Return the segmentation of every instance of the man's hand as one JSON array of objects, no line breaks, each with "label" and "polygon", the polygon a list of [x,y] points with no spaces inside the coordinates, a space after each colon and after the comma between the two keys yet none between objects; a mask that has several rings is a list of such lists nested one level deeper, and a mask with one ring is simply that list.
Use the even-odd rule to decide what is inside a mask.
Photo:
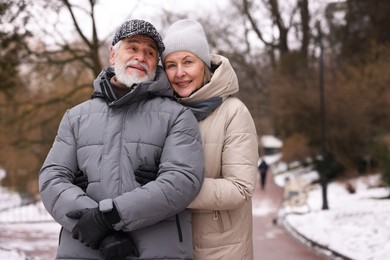
[{"label": "man's hand", "polygon": [[85,174],[80,170],[79,169],[75,175],[75,177],[74,184],[79,187],[85,192],[87,188],[88,184],[88,179],[86,174]]},{"label": "man's hand", "polygon": [[123,231],[119,231],[115,233],[104,238],[101,244],[99,249],[102,255],[104,260],[120,260],[124,259],[128,256],[132,256],[139,257],[139,253],[137,248],[129,233],[121,232]]},{"label": "man's hand", "polygon": [[158,167],[154,165],[140,165],[138,169],[135,172],[135,178],[138,183],[142,186],[146,184],[151,181],[153,181],[157,179]]},{"label": "man's hand", "polygon": [[71,211],[66,214],[67,217],[74,219],[79,219],[79,222],[75,226],[72,231],[72,237],[79,240],[85,245],[94,249],[98,249],[101,242],[106,236],[114,232],[114,228],[105,215],[96,208],[90,208],[88,209],[84,209]]}]

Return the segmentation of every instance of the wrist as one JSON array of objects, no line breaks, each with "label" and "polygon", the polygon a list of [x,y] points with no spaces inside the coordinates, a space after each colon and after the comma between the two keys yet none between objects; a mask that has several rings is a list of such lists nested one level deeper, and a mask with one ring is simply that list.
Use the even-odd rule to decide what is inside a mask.
[{"label": "wrist", "polygon": [[119,223],[121,219],[118,211],[117,210],[115,205],[113,205],[113,207],[112,211],[104,213],[103,214],[108,218],[109,222],[113,225]]},{"label": "wrist", "polygon": [[118,223],[121,219],[118,211],[116,208],[115,204],[114,204],[112,199],[106,199],[99,202],[99,211],[103,213],[106,218],[107,216],[108,221],[113,225]]}]

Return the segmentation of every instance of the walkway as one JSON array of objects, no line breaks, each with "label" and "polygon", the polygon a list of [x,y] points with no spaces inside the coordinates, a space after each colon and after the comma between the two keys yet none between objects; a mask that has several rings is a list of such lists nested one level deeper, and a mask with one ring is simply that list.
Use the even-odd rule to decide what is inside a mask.
[{"label": "walkway", "polygon": [[267,182],[264,190],[261,190],[260,185],[260,180],[256,185],[256,189],[253,200],[254,249],[254,260],[321,260],[328,259],[324,256],[319,254],[293,237],[284,230],[283,227],[277,224],[273,224],[273,220],[275,217],[282,198],[282,188],[277,186],[273,181],[271,173],[269,171],[267,178]]}]

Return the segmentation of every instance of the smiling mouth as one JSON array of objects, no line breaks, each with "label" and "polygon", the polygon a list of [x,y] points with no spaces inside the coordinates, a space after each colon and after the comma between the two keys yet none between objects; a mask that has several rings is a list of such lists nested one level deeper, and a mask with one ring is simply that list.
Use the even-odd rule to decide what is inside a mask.
[{"label": "smiling mouth", "polygon": [[131,66],[127,66],[127,68],[134,69],[141,71],[146,73],[145,67],[144,69],[142,66],[133,65],[129,65]]},{"label": "smiling mouth", "polygon": [[188,86],[192,81],[187,81],[185,82],[177,82],[176,85],[181,88],[184,88]]}]

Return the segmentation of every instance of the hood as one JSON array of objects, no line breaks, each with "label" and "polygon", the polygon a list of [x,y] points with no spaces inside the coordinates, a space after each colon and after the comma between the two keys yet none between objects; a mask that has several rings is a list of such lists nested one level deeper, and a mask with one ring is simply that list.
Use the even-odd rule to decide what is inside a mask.
[{"label": "hood", "polygon": [[118,99],[117,99],[114,91],[109,80],[115,75],[113,67],[109,67],[103,70],[94,81],[93,85],[94,87],[94,93],[93,97],[98,97],[103,98],[107,100],[109,106],[119,106],[125,104],[131,103],[138,100],[152,96],[157,96],[173,98],[173,91],[171,87],[164,71],[161,66],[158,66],[156,70],[156,76],[155,80],[151,81],[147,81],[142,83],[136,84],[132,87],[129,93]]},{"label": "hood", "polygon": [[212,67],[216,67],[216,68],[211,78],[210,82],[205,85],[192,94],[188,97],[182,98],[177,98],[177,101],[181,103],[187,107],[191,109],[198,121],[201,121],[214,111],[227,97],[234,94],[238,92],[239,88],[238,81],[236,74],[233,69],[228,59],[220,55],[216,55],[214,54],[211,61]]},{"label": "hood", "polygon": [[212,67],[216,65],[217,69],[215,70],[209,83],[208,83],[188,97],[182,98],[178,98],[179,102],[184,104],[186,103],[190,103],[219,97],[224,98],[234,94],[238,92],[239,88],[237,76],[228,59],[223,56],[219,55],[213,54],[211,64],[212,62]]}]

